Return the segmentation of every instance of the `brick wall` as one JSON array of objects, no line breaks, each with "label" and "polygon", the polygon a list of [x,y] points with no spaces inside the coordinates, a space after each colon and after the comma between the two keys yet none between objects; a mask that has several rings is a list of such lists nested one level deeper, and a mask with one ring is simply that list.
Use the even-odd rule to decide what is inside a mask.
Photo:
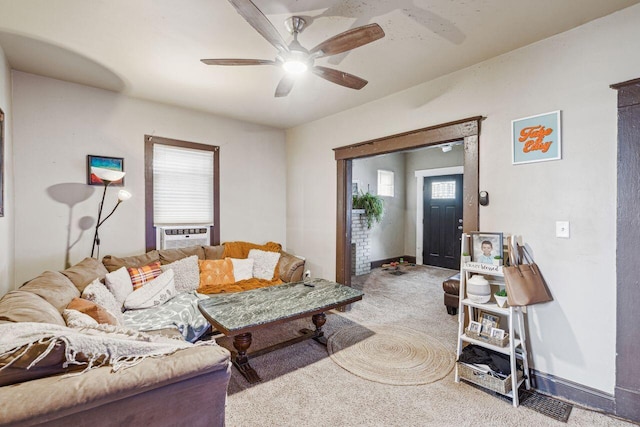
[{"label": "brick wall", "polygon": [[369,231],[365,220],[361,218],[361,215],[365,210],[357,209],[352,211],[352,222],[351,226],[352,242],[352,274],[357,276],[369,273],[371,264],[370,258],[371,254],[371,245],[369,235]]}]

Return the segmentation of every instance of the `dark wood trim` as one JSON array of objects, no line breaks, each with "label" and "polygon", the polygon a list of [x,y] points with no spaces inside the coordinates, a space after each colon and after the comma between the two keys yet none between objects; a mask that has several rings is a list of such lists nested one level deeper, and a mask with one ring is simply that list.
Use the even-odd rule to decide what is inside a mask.
[{"label": "dark wood trim", "polygon": [[640,274],[640,266],[637,262],[637,247],[640,240],[640,228],[638,228],[638,212],[640,208],[640,131],[637,124],[640,120],[640,78],[610,86],[618,91],[618,137],[617,170],[616,269],[617,294],[616,311],[616,374],[615,397],[615,414],[640,423],[640,365],[637,361],[637,356],[640,351],[640,330],[637,326],[635,311],[640,303],[640,289],[637,285]]},{"label": "dark wood trim", "polygon": [[439,125],[393,135],[346,146],[340,147],[334,149],[336,160],[351,159],[389,153],[440,144],[448,142],[460,140],[468,136],[478,135],[479,131],[479,124],[482,117],[471,118]]},{"label": "dark wood trim", "polygon": [[[342,241],[351,242],[352,201],[352,189],[350,184],[352,180],[351,160],[338,160],[337,165],[337,227],[336,231],[337,235],[337,241]],[[343,244],[337,246],[336,255],[336,282],[351,286],[351,249]]]},{"label": "dark wood trim", "polygon": [[478,194],[479,190],[479,143],[480,123],[483,117],[477,116],[471,118],[394,135],[336,148],[334,150],[337,163],[337,213],[336,238],[336,281],[350,286],[351,268],[351,175],[353,159],[431,146],[453,141],[464,140],[463,220],[463,232],[478,230],[479,216]]},{"label": "dark wood trim", "polygon": [[210,145],[155,136],[145,135],[145,241],[145,245],[147,252],[156,248],[156,235],[153,218],[154,218],[153,203],[153,145],[157,143],[167,145],[179,147],[213,152],[214,183],[213,206],[214,225],[211,229],[210,240],[210,245],[218,245],[220,242],[220,176],[219,147]]}]

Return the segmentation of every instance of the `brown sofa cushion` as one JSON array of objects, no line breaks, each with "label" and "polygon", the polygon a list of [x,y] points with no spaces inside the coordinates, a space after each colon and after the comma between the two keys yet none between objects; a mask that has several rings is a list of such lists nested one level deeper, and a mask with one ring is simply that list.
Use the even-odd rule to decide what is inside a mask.
[{"label": "brown sofa cushion", "polygon": [[68,277],[59,272],[46,271],[42,274],[21,287],[20,290],[31,292],[38,295],[43,298],[57,309],[61,313],[67,305],[72,299],[80,296],[80,292]]},{"label": "brown sofa cushion", "polygon": [[202,246],[191,246],[191,247],[171,249],[167,249],[158,251],[160,260],[162,265],[168,264],[173,262],[193,255],[197,255],[200,260],[205,259],[205,252]]},{"label": "brown sofa cushion", "polygon": [[286,282],[298,281],[302,280],[303,271],[296,271],[299,270],[303,270],[305,262],[305,260],[290,254],[284,251],[281,252],[281,257],[279,261],[279,274],[281,279]]},{"label": "brown sofa cushion", "polygon": [[203,247],[205,255],[205,259],[207,260],[211,260],[220,259],[224,258],[224,244],[220,245],[212,246],[205,246]]},{"label": "brown sofa cushion", "polygon": [[150,264],[156,261],[160,261],[159,251],[153,250],[142,255],[123,257],[118,257],[110,255],[105,256],[102,260],[102,262],[108,272],[112,272],[124,266],[125,268],[138,267]]},{"label": "brown sofa cushion", "polygon": [[99,261],[93,258],[88,257],[77,264],[61,272],[69,278],[81,293],[87,285],[97,278],[103,279],[108,272],[104,265]]},{"label": "brown sofa cushion", "polygon": [[65,326],[65,322],[60,312],[52,305],[43,298],[34,293],[21,290],[15,290],[9,292],[0,299],[0,321],[21,322],[29,322],[50,323]]},{"label": "brown sofa cushion", "polygon": [[76,310],[89,316],[96,320],[99,324],[119,325],[119,323],[115,316],[103,307],[91,301],[80,298],[74,298],[66,308],[72,310]]}]

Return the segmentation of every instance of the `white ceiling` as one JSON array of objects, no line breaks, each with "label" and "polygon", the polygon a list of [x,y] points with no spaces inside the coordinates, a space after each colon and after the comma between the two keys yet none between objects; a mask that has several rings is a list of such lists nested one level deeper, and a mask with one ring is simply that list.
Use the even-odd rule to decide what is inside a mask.
[{"label": "white ceiling", "polygon": [[274,91],[284,71],[274,66],[227,67],[203,65],[201,58],[241,58],[274,59],[276,50],[245,21],[226,0],[0,0],[0,43],[12,67],[18,70],[120,92],[132,96],[282,128],[289,128],[369,102],[567,30],[634,4],[640,0],[264,0],[253,0],[288,42],[290,37],[283,24],[285,19],[293,14],[305,17],[310,23],[298,40],[309,49],[325,39],[354,27],[376,22],[384,29],[386,37],[342,55],[320,59],[315,62],[353,74],[370,81],[364,89],[357,91],[333,84],[313,75],[303,75],[287,98],[273,98]]}]

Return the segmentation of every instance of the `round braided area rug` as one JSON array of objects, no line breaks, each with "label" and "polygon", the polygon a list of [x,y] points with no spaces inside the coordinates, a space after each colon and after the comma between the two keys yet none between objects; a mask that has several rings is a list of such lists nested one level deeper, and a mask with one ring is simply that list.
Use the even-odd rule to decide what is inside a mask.
[{"label": "round braided area rug", "polygon": [[327,349],[332,360],[347,371],[368,380],[390,385],[414,385],[427,384],[444,378],[453,368],[455,361],[455,355],[436,339],[419,331],[402,326],[392,325],[355,325],[341,329],[330,336],[327,343]]}]

